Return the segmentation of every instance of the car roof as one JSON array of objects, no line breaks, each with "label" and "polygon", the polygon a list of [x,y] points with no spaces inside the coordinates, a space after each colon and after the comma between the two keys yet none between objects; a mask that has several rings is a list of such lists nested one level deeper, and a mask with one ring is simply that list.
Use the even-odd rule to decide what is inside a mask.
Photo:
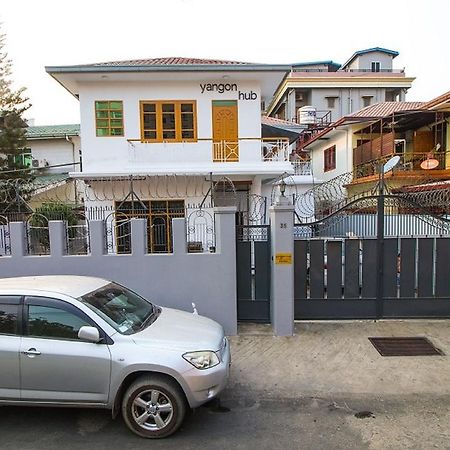
[{"label": "car roof", "polygon": [[95,290],[111,282],[101,278],[82,276],[53,275],[51,276],[38,276],[22,277],[0,278],[0,292],[15,291],[24,291],[24,296],[27,291],[43,291],[64,294],[76,298]]}]

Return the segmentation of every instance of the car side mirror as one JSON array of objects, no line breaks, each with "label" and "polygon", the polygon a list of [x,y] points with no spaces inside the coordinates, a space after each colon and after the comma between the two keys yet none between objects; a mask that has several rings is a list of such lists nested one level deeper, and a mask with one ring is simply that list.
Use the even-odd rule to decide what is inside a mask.
[{"label": "car side mirror", "polygon": [[96,327],[88,326],[82,326],[79,330],[78,335],[78,339],[94,343],[98,343],[100,340],[100,335],[98,330]]}]

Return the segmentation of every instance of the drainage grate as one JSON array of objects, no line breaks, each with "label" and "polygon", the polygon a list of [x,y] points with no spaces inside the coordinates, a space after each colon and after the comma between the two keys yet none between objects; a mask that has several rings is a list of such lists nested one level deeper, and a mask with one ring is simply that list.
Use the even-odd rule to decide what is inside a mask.
[{"label": "drainage grate", "polygon": [[442,351],[434,346],[427,338],[421,337],[371,337],[368,338],[373,345],[382,356],[421,356],[444,355]]}]

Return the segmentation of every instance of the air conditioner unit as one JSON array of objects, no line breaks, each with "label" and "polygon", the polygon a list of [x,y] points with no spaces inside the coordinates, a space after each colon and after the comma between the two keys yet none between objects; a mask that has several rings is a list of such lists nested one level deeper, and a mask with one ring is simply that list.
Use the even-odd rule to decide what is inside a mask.
[{"label": "air conditioner unit", "polygon": [[40,163],[39,160],[35,159],[33,159],[32,162],[32,167],[34,168],[36,168],[40,167]]}]

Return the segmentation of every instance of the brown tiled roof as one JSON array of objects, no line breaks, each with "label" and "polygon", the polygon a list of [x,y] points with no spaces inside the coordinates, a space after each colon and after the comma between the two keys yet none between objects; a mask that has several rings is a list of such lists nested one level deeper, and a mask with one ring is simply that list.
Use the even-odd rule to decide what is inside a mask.
[{"label": "brown tiled roof", "polygon": [[272,117],[262,115],[261,120],[262,124],[268,125],[272,125],[276,126],[278,125],[296,127],[301,128],[305,128],[294,122]]},{"label": "brown tiled roof", "polygon": [[423,108],[424,102],[381,102],[373,105],[368,106],[358,111],[347,116],[349,118],[361,117],[368,118],[375,118],[388,116],[395,112],[415,110],[419,110]]},{"label": "brown tiled roof", "polygon": [[128,60],[88,64],[91,66],[105,66],[109,67],[120,66],[141,66],[164,65],[170,66],[171,65],[242,65],[253,64],[248,62],[228,61],[224,60],[206,59],[195,58],[175,57],[166,57],[162,58],[142,59],[132,60]]},{"label": "brown tiled roof", "polygon": [[433,99],[428,102],[422,104],[422,109],[429,109],[437,106],[443,103],[445,103],[450,102],[450,91],[447,92]]},{"label": "brown tiled roof", "polygon": [[421,110],[423,106],[423,102],[380,102],[362,109],[349,115],[341,117],[339,120],[333,123],[328,127],[316,134],[311,140],[307,142],[305,146],[307,146],[320,138],[342,124],[357,122],[362,119],[374,119],[386,117],[396,112],[405,111]]}]

